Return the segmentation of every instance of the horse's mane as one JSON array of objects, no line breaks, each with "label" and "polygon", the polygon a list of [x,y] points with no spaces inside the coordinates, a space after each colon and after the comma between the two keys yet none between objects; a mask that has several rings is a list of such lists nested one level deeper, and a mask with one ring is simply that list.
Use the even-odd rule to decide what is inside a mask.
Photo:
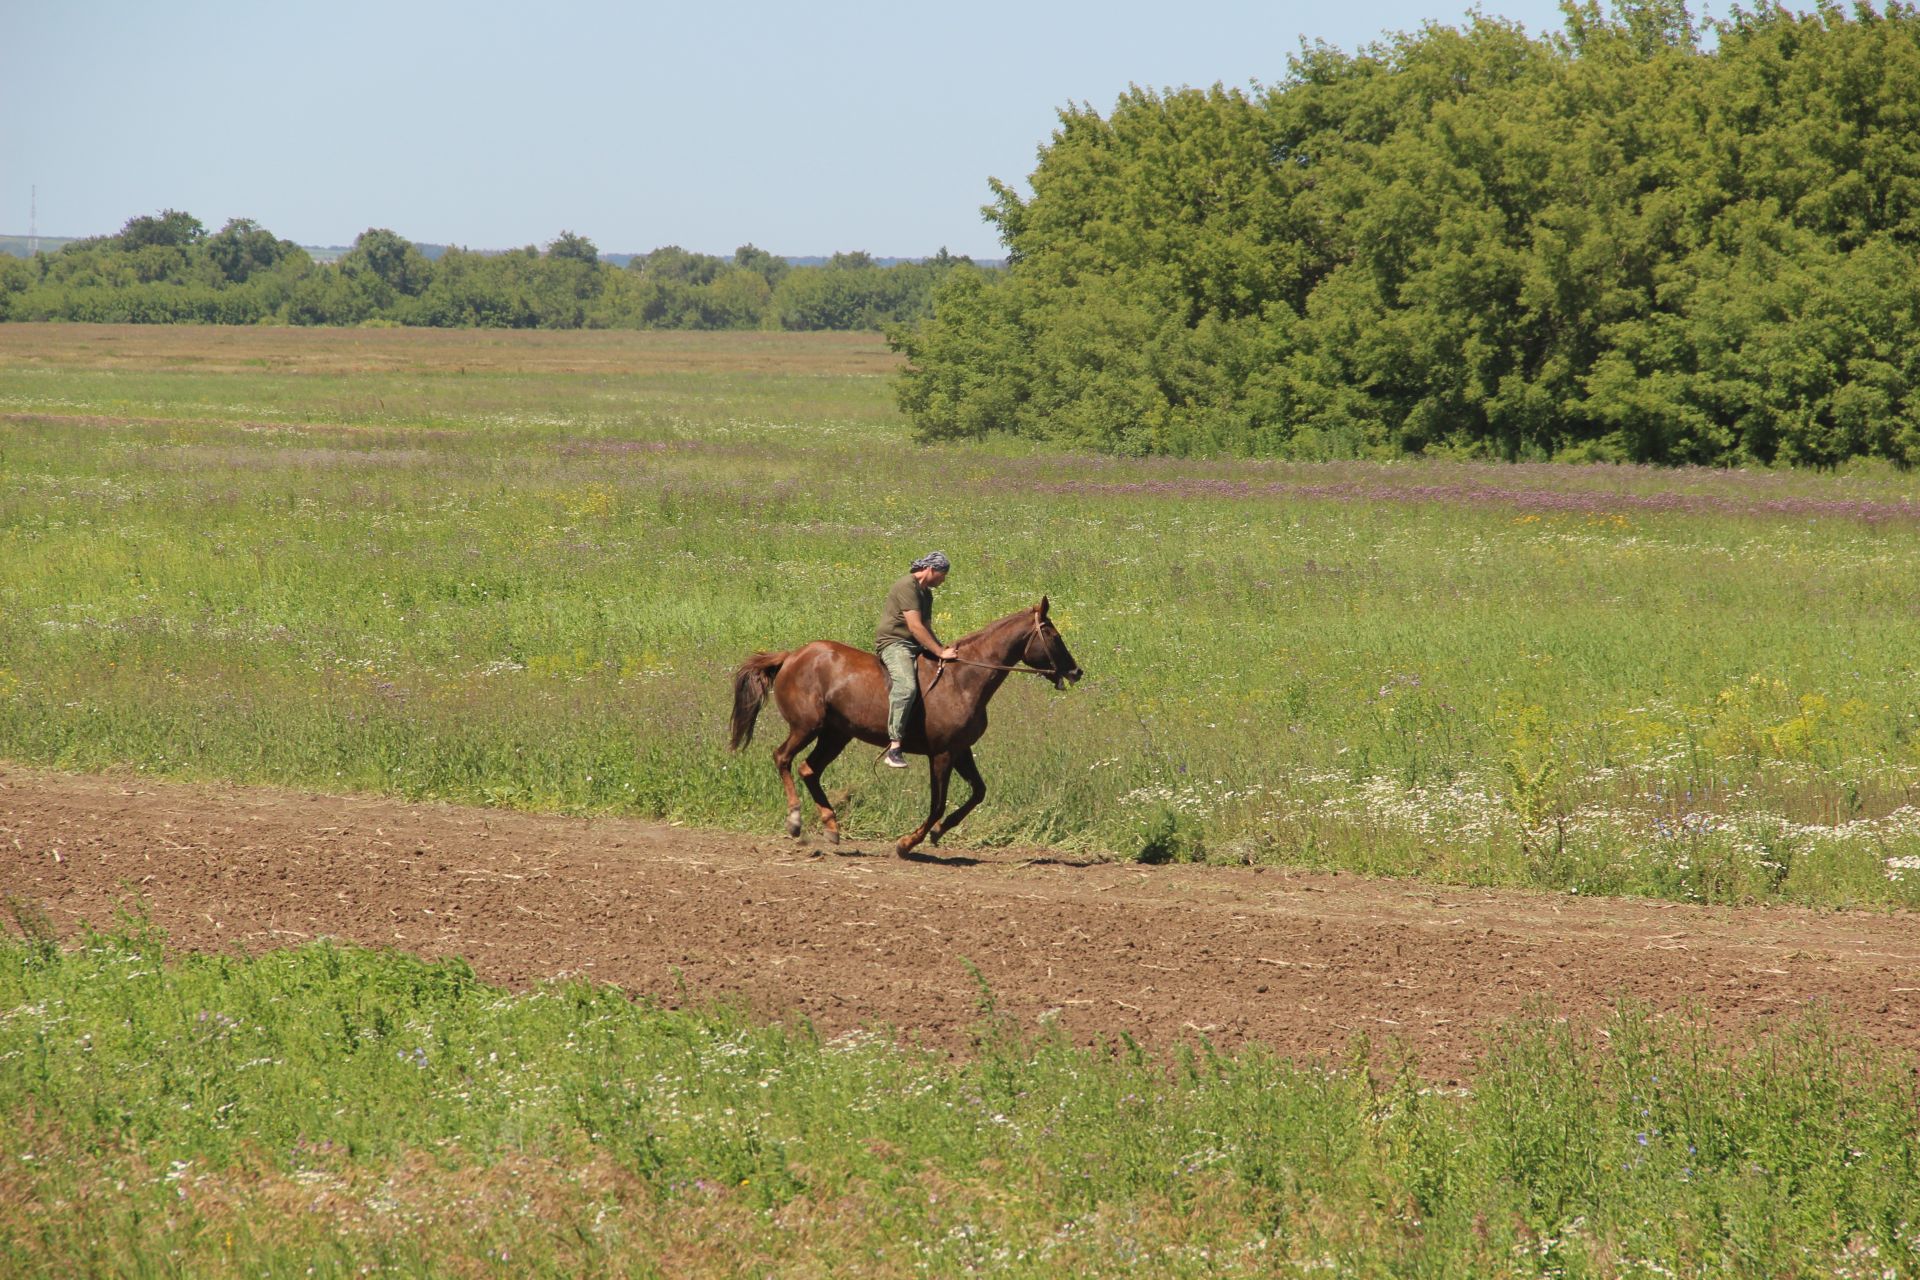
[{"label": "horse's mane", "polygon": [[993,633],[1018,619],[1029,616],[1033,613],[1033,606],[1027,606],[984,626],[952,643],[954,647],[962,646]]}]

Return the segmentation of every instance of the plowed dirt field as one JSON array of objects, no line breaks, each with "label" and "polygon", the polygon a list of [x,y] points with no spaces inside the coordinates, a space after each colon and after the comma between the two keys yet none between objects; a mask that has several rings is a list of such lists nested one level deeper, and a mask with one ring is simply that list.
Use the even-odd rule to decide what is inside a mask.
[{"label": "plowed dirt field", "polygon": [[737,1000],[772,1018],[806,1017],[824,1032],[883,1025],[924,1044],[963,1052],[979,1013],[978,968],[1002,1011],[1029,1026],[1053,1019],[1081,1042],[1127,1034],[1156,1047],[1203,1035],[1224,1048],[1260,1040],[1289,1057],[1341,1055],[1353,1033],[1406,1040],[1435,1079],[1458,1078],[1479,1054],[1486,1029],[1542,997],[1567,1016],[1601,1018],[1620,995],[1669,1013],[1701,1008],[1722,1031],[1739,1033],[1823,1002],[1843,1025],[1889,1047],[1920,1050],[1920,915],[1722,908],[1473,889],[1272,869],[1086,864],[1039,850],[950,851],[943,861],[901,861],[884,840],[824,851],[779,837],[687,830],[634,820],[570,818],[253,787],[159,783],[142,777],[70,775],[0,764],[0,890],[43,907],[61,934],[112,923],[117,907],[139,898],[178,948],[262,950],[322,937],[468,960],[483,978],[515,988],[558,975],[582,975],[671,1003]]}]

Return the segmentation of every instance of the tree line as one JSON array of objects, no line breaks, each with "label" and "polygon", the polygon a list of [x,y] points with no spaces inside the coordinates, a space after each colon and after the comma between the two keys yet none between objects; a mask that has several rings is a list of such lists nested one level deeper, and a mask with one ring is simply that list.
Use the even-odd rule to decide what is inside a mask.
[{"label": "tree line", "polygon": [[1005,272],[951,271],[938,287],[930,317],[895,337],[908,359],[899,402],[927,438],[1006,432],[1114,452],[1322,457],[1439,453],[1507,458],[1827,464],[1862,455],[1920,462],[1920,16],[1903,4],[1797,13],[1772,4],[1703,24],[1678,0],[1629,0],[1606,11],[1590,0],[1563,4],[1564,31],[1539,39],[1494,16],[1396,36],[1355,53],[1305,46],[1272,88],[1128,92],[1105,117],[1083,106],[1063,111],[1024,197],[997,181],[987,213],[1010,253]]},{"label": "tree line", "polygon": [[632,258],[623,269],[602,261],[592,240],[566,231],[545,247],[486,254],[452,247],[432,260],[413,243],[388,229],[369,229],[334,263],[317,262],[304,249],[246,219],[234,219],[212,234],[191,214],[167,210],[133,218],[115,235],[78,240],[30,259],[0,258],[0,319],[143,323],[346,325],[381,323],[430,327],[871,330],[911,324],[925,316],[936,281],[970,260],[941,252],[928,260],[881,266],[866,252],[838,253],[822,266],[799,266],[748,244],[726,259],[669,246]]}]

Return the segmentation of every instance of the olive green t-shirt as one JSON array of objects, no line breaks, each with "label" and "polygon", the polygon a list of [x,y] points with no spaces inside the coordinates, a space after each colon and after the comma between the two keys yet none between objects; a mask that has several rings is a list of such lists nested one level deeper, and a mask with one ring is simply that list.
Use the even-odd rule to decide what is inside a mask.
[{"label": "olive green t-shirt", "polygon": [[876,650],[897,643],[904,643],[918,647],[918,643],[906,626],[904,615],[909,610],[918,611],[923,624],[931,632],[933,616],[932,590],[922,586],[910,572],[894,583],[888,591],[881,613],[876,639]]}]

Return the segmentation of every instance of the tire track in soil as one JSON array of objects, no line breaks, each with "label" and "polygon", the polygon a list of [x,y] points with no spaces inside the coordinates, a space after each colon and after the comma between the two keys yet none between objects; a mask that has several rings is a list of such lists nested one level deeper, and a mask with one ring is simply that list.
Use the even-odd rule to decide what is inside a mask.
[{"label": "tire track in soil", "polygon": [[1002,1012],[1029,1028],[1053,1020],[1081,1043],[1128,1034],[1156,1047],[1204,1036],[1227,1050],[1257,1040],[1290,1057],[1341,1057],[1352,1035],[1407,1042],[1431,1077],[1458,1081],[1481,1053],[1485,1031],[1542,997],[1567,1016],[1601,1019],[1622,995],[1670,1015],[1697,1006],[1724,1032],[1744,1032],[1824,1003],[1842,1026],[1901,1051],[1920,1048],[1920,915],[1725,907],[1478,889],[1271,868],[1093,866],[1031,850],[948,850],[949,862],[901,861],[882,840],[824,853],[781,837],[689,830],[626,818],[572,818],[261,787],[165,783],[134,775],[72,775],[0,763],[0,890],[41,905],[64,938],[138,897],[177,947],[258,951],[324,937],[467,960],[484,980],[515,988],[574,973],[672,1004],[732,999],[769,1018],[807,1017],[826,1034],[878,1024],[937,1049],[965,1051],[978,1015],[977,965]]}]

